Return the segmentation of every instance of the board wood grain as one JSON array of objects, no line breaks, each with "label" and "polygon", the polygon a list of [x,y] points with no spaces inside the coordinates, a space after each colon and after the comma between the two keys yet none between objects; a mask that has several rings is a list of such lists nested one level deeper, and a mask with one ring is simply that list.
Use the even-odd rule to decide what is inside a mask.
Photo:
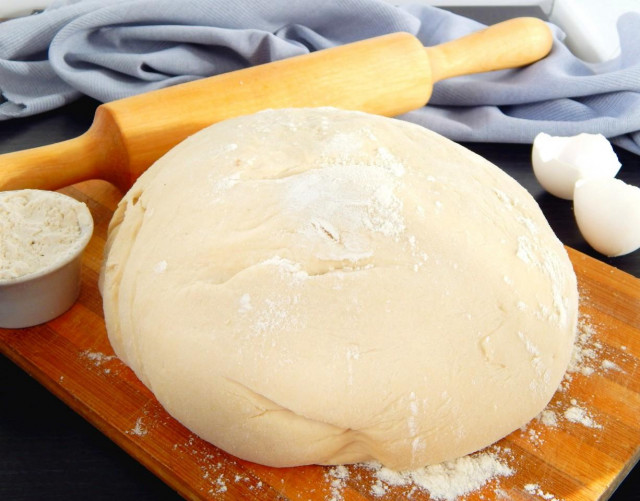
[{"label": "board wood grain", "polygon": [[[419,484],[391,485],[380,480],[375,471],[358,465],[341,470],[321,466],[275,469],[236,459],[195,436],[168,415],[145,386],[114,355],[107,338],[97,284],[108,223],[122,193],[103,181],[89,181],[62,190],[67,194],[87,203],[95,220],[95,232],[83,259],[82,291],[79,300],[67,313],[43,325],[25,329],[0,329],[0,350],[37,380],[187,499],[310,499],[314,500],[431,499],[428,490]],[[606,499],[640,458],[640,280],[573,250],[567,249],[579,279],[581,327],[576,352],[576,363],[542,416],[490,448],[513,472],[510,476],[494,478],[465,495],[465,499],[539,499],[588,500]]]}]

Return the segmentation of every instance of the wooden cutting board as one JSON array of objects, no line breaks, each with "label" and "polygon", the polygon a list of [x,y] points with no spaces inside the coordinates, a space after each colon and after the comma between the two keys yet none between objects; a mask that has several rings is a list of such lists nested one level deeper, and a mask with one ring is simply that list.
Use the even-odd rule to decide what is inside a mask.
[{"label": "wooden cutting board", "polygon": [[[95,233],[85,253],[81,295],[76,305],[62,316],[46,324],[23,330],[0,329],[0,348],[2,352],[187,499],[306,499],[319,500],[410,499],[418,500],[438,498],[438,493],[427,483],[414,480],[399,486],[363,465],[344,468],[313,466],[282,469],[268,468],[234,458],[198,438],[172,419],[130,370],[115,357],[107,339],[97,282],[109,220],[121,194],[105,181],[90,181],[62,190],[68,194],[87,203],[95,219]],[[540,499],[587,500],[606,499],[640,458],[640,280],[571,249],[568,250],[579,280],[581,325],[574,366],[542,416],[489,449],[496,459],[511,471],[511,475],[492,477],[469,491],[464,499]]]}]

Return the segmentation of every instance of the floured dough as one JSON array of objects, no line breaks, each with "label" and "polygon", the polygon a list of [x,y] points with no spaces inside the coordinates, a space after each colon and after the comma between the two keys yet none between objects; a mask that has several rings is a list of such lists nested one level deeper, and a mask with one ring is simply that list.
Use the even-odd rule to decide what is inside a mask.
[{"label": "floured dough", "polygon": [[410,469],[464,455],[488,445],[525,424],[544,408],[559,384],[570,359],[577,318],[577,282],[565,250],[551,230],[535,202],[519,184],[484,159],[426,129],[398,120],[325,108],[267,111],[215,124],[181,143],[143,174],[118,207],[111,224],[101,285],[109,337],[117,355],[135,371],[169,413],[198,435],[238,457],[273,466],[350,463],[374,459],[393,469]]}]

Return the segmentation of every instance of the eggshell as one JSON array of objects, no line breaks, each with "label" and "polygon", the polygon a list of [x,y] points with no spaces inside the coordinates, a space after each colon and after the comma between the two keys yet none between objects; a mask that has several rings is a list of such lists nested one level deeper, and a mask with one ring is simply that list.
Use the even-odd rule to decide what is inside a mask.
[{"label": "eggshell", "polygon": [[537,179],[546,191],[558,197],[569,200],[573,198],[574,184],[580,179],[605,178],[613,178],[619,170],[621,165],[609,141],[602,134],[590,134],[584,133],[570,137],[551,136],[545,133],[539,133],[534,140],[532,152],[532,161],[534,173]]},{"label": "eggshell", "polygon": [[609,257],[625,255],[640,248],[640,188],[629,185],[617,178],[580,180],[575,184],[574,199],[574,212],[577,224],[584,238],[595,250]]}]

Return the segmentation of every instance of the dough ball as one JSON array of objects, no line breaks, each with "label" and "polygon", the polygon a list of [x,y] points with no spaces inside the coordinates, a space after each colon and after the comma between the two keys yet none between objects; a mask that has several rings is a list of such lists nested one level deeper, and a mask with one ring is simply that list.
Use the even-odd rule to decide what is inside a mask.
[{"label": "dough ball", "polygon": [[576,278],[565,250],[553,233],[535,202],[520,185],[487,161],[435,133],[404,121],[325,108],[272,110],[215,124],[182,142],[144,173],[119,205],[111,224],[101,284],[109,338],[117,355],[133,369],[171,415],[201,437],[240,458],[272,466],[348,463],[375,460],[394,469],[411,469],[461,456],[485,447],[525,424],[545,407],[561,381],[572,351],[578,304]]}]

